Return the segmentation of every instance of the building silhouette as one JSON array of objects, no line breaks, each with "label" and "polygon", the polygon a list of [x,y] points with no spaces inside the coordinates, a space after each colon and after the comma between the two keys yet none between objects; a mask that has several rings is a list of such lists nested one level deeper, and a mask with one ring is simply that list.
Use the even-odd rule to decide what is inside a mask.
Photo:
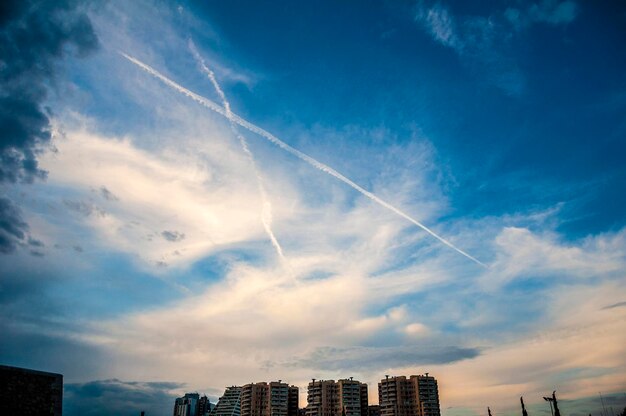
[{"label": "building silhouette", "polygon": [[439,402],[438,387],[436,379],[426,373],[426,375],[413,375],[408,378],[404,376],[391,377],[387,376],[378,385],[380,412],[380,416],[440,416],[440,407]]},{"label": "building silhouette", "polygon": [[39,415],[62,416],[63,375],[9,366],[0,365],[0,415]]},{"label": "building silhouette", "polygon": [[213,406],[209,399],[206,395],[204,395],[199,399],[198,406],[198,416],[207,416],[208,414],[211,410]]}]

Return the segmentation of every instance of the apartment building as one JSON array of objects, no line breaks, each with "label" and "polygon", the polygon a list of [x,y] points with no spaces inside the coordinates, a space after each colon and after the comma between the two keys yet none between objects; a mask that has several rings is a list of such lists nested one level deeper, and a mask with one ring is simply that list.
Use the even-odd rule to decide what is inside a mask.
[{"label": "apartment building", "polygon": [[241,416],[241,394],[242,388],[237,386],[233,386],[231,387],[227,387],[222,397],[220,397],[215,407],[210,411],[209,416]]},{"label": "apartment building", "polygon": [[242,386],[241,397],[241,416],[297,416],[298,410],[298,403],[299,389],[295,386],[291,386],[279,380],[278,382],[264,382],[252,383]]},{"label": "apartment building", "polygon": [[[317,380],[313,379],[308,386],[306,416],[365,416],[367,413],[367,385],[351,378],[349,379],[341,379],[336,382],[333,380]],[[363,401],[365,401],[365,413],[363,413]]]},{"label": "apartment building", "polygon": [[409,377],[401,376],[392,377],[386,376],[378,385],[380,412],[381,416],[440,416],[440,411],[437,380],[431,376],[427,375],[414,375]]}]

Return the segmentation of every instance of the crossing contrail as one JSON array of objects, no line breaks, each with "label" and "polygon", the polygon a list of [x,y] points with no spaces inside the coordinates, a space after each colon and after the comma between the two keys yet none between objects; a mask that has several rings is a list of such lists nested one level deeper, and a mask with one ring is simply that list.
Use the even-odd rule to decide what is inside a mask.
[{"label": "crossing contrail", "polygon": [[191,39],[189,39],[189,48],[202,70],[208,77],[221,100],[232,131],[238,139],[243,150],[247,157],[256,177],[258,187],[262,202],[261,221],[267,234],[279,257],[284,260],[283,251],[272,229],[272,207],[269,199],[261,176],[258,170],[254,156],[244,136],[240,133],[234,120],[230,105],[213,72],[206,64]]},{"label": "crossing contrail", "polygon": [[[253,124],[231,112],[229,120],[248,130],[261,136],[282,149],[322,171],[332,176],[356,190],[373,201],[395,213],[423,230],[439,241],[467,258],[480,265],[487,268],[488,266],[469,254],[454,245],[421,223],[399,209],[368,191],[332,168],[322,163],[289,145],[265,130]],[[220,106],[212,101],[189,90],[176,83],[146,64],[131,56],[123,52],[118,52],[124,57],[161,81],[172,88],[176,90],[209,109],[225,117],[229,117],[226,109]]]}]

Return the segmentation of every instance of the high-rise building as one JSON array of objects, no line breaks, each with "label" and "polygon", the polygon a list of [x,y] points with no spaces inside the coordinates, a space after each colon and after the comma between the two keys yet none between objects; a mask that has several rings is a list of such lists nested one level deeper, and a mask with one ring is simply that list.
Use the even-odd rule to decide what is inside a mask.
[{"label": "high-rise building", "polygon": [[351,378],[349,379],[341,379],[336,382],[333,380],[313,380],[309,383],[308,388],[306,416],[363,416],[362,411],[363,401],[367,402],[367,385]]},{"label": "high-rise building", "polygon": [[213,406],[209,399],[206,395],[204,395],[199,399],[198,404],[198,413],[197,411],[198,416],[207,416],[210,411],[211,411]]},{"label": "high-rise building", "polygon": [[334,380],[318,380],[314,379],[308,384],[307,398],[306,416],[340,416],[338,405],[338,397],[337,386]]},{"label": "high-rise building", "polygon": [[369,416],[368,409],[369,405],[368,396],[368,387],[366,383],[360,383],[360,403],[361,411],[360,415],[363,416]]},{"label": "high-rise building", "polygon": [[241,399],[241,416],[297,416],[298,406],[298,398],[299,392],[297,386],[290,386],[281,380],[277,382],[264,382],[252,383],[242,386]]},{"label": "high-rise building", "polygon": [[200,398],[198,393],[186,393],[183,397],[177,398],[174,405],[173,416],[200,416],[198,411],[198,407]]},{"label": "high-rise building", "polygon": [[241,416],[241,394],[242,388],[237,386],[233,386],[231,387],[227,387],[225,391],[223,396],[220,397],[215,407],[210,411],[209,416]]},{"label": "high-rise building", "polygon": [[288,416],[299,416],[299,388],[293,385],[289,387],[288,394]]},{"label": "high-rise building", "polygon": [[367,386],[356,380],[351,379],[342,379],[337,382],[338,387],[339,399],[338,405],[341,413],[340,414],[344,416],[361,416],[361,389],[363,385],[367,390]]},{"label": "high-rise building", "polygon": [[426,375],[412,376],[408,379],[404,376],[391,377],[387,376],[378,385],[380,410],[381,416],[440,416],[438,388],[436,379],[426,373]]},{"label": "high-rise building", "polygon": [[251,383],[242,386],[241,393],[241,416],[269,416],[269,386],[265,383]]},{"label": "high-rise building", "polygon": [[437,382],[435,378],[426,373],[425,375],[412,376],[410,380],[414,383],[418,398],[418,409],[417,416],[440,416],[440,407]]}]

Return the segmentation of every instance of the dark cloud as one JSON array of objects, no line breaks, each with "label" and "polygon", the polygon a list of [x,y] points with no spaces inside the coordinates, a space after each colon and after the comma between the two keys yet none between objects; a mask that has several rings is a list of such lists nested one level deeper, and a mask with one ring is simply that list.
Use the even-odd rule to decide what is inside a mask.
[{"label": "dark cloud", "polygon": [[0,332],[3,338],[0,344],[0,363],[11,365],[61,373],[67,378],[76,378],[92,377],[106,365],[106,354],[98,348],[72,339],[71,335],[66,336],[62,335],[65,331],[61,328],[57,328],[53,321],[37,320],[37,318],[27,318],[19,314],[14,308],[8,310],[4,308],[2,312],[10,314],[5,318],[0,319]]},{"label": "dark cloud", "polygon": [[92,381],[87,383],[66,384],[64,390],[64,415],[84,415],[91,416],[116,414],[125,415],[138,415],[141,411],[145,411],[147,415],[171,415],[174,399],[178,396],[170,391],[182,388],[183,384],[171,382],[127,382],[116,379]]},{"label": "dark cloud", "polygon": [[179,241],[185,238],[185,234],[177,231],[169,231],[165,230],[161,234],[165,240],[172,242],[174,242]]},{"label": "dark cloud", "polygon": [[81,57],[97,48],[98,41],[88,16],[75,8],[78,2],[70,0],[3,0],[0,11],[0,182],[31,182],[37,178],[45,178],[45,172],[38,167],[37,155],[50,139],[50,109],[44,106],[49,84],[54,83],[58,62],[70,51]]},{"label": "dark cloud", "polygon": [[33,247],[44,247],[45,245],[42,241],[34,239],[35,238],[29,237],[28,240],[28,244]]},{"label": "dark cloud", "polygon": [[106,212],[94,204],[90,202],[78,201],[64,200],[63,202],[68,208],[85,216],[96,215],[102,217],[106,216]]},{"label": "dark cloud", "polygon": [[18,207],[13,204],[11,200],[0,197],[0,253],[7,254],[15,251],[16,247],[25,242],[28,229],[27,223],[22,219],[21,212]]},{"label": "dark cloud", "polygon": [[109,201],[118,201],[119,199],[118,197],[105,187],[103,185],[99,190],[102,197]]},{"label": "dark cloud", "polygon": [[[81,57],[97,48],[98,41],[88,16],[75,8],[78,2],[70,0],[3,0],[0,4],[0,183],[30,182],[38,178],[45,178],[45,172],[38,166],[37,155],[48,143],[51,137],[49,116],[52,111],[44,105],[49,86],[54,83],[58,62],[70,51]],[[0,198],[0,254],[12,253],[18,245],[24,242],[28,226],[23,220],[19,208],[6,198]],[[43,254],[38,250],[32,250],[33,255]]]},{"label": "dark cloud", "polygon": [[324,347],[318,348],[306,357],[300,358],[284,365],[290,366],[329,370],[348,370],[361,369],[376,370],[393,367],[401,367],[409,365],[416,366],[434,364],[444,364],[477,357],[482,352],[477,348],[466,348],[454,346],[435,347],[402,346],[400,347],[354,347],[344,348]]},{"label": "dark cloud", "polygon": [[602,308],[604,310],[616,308],[621,307],[626,307],[626,301],[622,301],[624,302],[619,302],[614,304],[608,305]]}]

